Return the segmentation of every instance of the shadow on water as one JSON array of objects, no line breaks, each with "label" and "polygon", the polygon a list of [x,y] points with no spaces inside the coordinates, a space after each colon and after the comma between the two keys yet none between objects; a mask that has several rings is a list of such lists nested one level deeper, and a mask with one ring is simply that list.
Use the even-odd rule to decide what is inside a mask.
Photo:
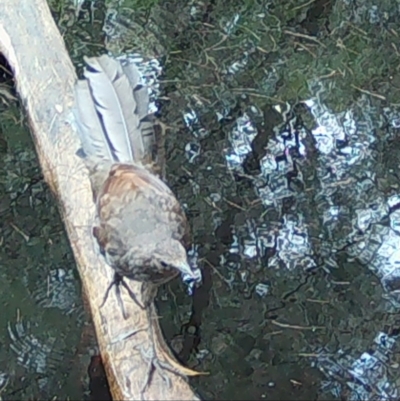
[{"label": "shadow on water", "polygon": [[0,330],[0,388],[3,399],[35,399],[64,398],[66,385],[70,390],[67,394],[73,398],[82,398],[83,388],[79,382],[81,378],[72,367],[77,367],[80,362],[79,346],[84,320],[78,277],[73,257],[58,214],[57,205],[44,182],[25,120],[18,102],[6,60],[1,59],[0,89],[1,93],[0,118],[0,145],[1,159],[0,163],[1,223],[1,284],[0,301],[2,308]]},{"label": "shadow on water", "polygon": [[[168,182],[186,207],[205,282],[192,303],[178,281],[161,289],[158,302],[164,332],[181,361],[211,375],[190,382],[205,399],[398,399],[399,278],[398,264],[400,203],[398,168],[400,115],[399,111],[398,32],[399,12],[390,1],[356,3],[344,0],[288,1],[186,1],[166,2],[130,0],[84,1],[78,11],[71,4],[54,0],[50,3],[75,65],[80,68],[83,56],[109,51],[117,54],[137,52],[147,60],[157,58],[162,66],[162,75],[153,80],[160,118],[171,127],[167,136]],[[11,379],[3,395],[18,399],[18,390],[37,396],[46,390],[48,395],[62,394],[75,398],[74,378],[67,378],[72,364],[76,364],[83,322],[78,280],[71,255],[56,208],[42,180],[29,136],[21,121],[18,105],[12,98],[5,98],[1,111],[1,180],[2,246],[1,251],[4,312],[0,323],[0,370]],[[157,67],[154,60],[147,69]]]}]

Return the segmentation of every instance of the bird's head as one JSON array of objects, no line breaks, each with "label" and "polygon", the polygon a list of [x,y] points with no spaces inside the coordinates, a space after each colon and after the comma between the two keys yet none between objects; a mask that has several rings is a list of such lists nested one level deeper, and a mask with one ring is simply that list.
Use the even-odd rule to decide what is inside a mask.
[{"label": "bird's head", "polygon": [[169,269],[173,269],[181,274],[185,282],[189,283],[194,281],[198,281],[199,277],[199,273],[192,269],[188,261],[186,250],[182,244],[178,240],[170,239],[172,240],[160,242],[158,245],[154,255],[159,265],[163,268]]}]

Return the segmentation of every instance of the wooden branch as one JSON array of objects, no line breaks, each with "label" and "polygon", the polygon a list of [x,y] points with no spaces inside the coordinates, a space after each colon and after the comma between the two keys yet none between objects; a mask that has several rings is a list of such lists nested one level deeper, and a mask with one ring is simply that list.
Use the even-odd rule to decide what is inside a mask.
[{"label": "wooden branch", "polygon": [[[58,201],[59,207],[77,264],[85,293],[89,302],[100,349],[114,400],[138,400],[149,375],[149,362],[144,355],[154,349],[159,353],[166,349],[158,324],[158,320],[150,321],[148,315],[137,307],[122,288],[122,297],[129,319],[124,320],[114,292],[110,292],[108,300],[103,308],[99,308],[108,285],[112,278],[112,271],[94,251],[91,233],[91,223],[95,212],[86,169],[75,154],[80,144],[72,127],[73,86],[76,79],[75,71],[58,30],[53,20],[45,0],[1,0],[0,5],[0,50],[7,59],[13,70],[18,91],[26,110],[37,152],[45,179]],[[186,380],[170,371],[155,371],[144,395],[144,399],[197,400]],[[128,283],[136,294],[140,293],[138,284]],[[149,325],[153,334],[157,337],[155,346],[151,343]],[[163,359],[171,364],[171,355]],[[169,377],[169,387],[164,377]],[[134,334],[139,328],[144,330]]]}]

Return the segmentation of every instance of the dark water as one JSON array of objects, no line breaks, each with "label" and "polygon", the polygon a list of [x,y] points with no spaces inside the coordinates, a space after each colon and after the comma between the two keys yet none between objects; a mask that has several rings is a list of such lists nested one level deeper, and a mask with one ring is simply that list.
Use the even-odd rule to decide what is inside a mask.
[{"label": "dark water", "polygon": [[[204,276],[204,285],[192,304],[179,282],[162,289],[158,303],[165,334],[187,364],[211,372],[210,376],[192,380],[193,387],[206,399],[349,399],[398,399],[399,272],[400,250],[399,130],[398,61],[399,9],[394,2],[336,0],[296,1],[199,1],[154,2],[132,1],[84,2],[79,13],[70,5],[54,1],[50,4],[74,62],[80,68],[82,56],[110,51],[117,55],[136,53],[143,57],[161,120],[172,127],[167,136],[168,182],[186,207]],[[1,190],[2,236],[0,252],[4,289],[0,295],[5,310],[0,321],[0,369],[10,380],[2,395],[3,399],[36,396],[82,397],[87,363],[84,356],[89,342],[82,331],[85,320],[75,266],[55,206],[42,180],[33,149],[16,103],[9,99],[0,110],[2,141]],[[72,366],[82,366],[75,378],[69,375]]]},{"label": "dark water", "polygon": [[[0,251],[1,269],[1,281],[0,302],[2,306],[0,322],[0,394],[5,399],[48,399],[56,396],[64,399],[66,392],[70,398],[82,398],[83,390],[80,381],[86,367],[81,362],[81,357],[89,353],[88,349],[80,350],[81,334],[85,320],[81,299],[79,279],[73,258],[55,202],[43,180],[31,139],[20,106],[15,98],[9,75],[2,70],[0,86],[3,95],[0,110],[0,179],[1,247]],[[3,59],[1,67],[9,68]]]}]

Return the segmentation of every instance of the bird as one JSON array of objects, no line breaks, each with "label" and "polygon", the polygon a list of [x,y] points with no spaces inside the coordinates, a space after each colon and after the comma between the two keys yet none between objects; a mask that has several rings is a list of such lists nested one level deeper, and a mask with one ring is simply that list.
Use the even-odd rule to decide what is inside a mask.
[{"label": "bird", "polygon": [[142,293],[155,294],[152,290],[143,290],[143,286],[158,286],[171,280],[180,273],[188,283],[201,282],[201,274],[189,265],[187,250],[190,245],[190,229],[185,213],[175,195],[160,175],[161,166],[157,165],[157,149],[154,114],[149,113],[149,88],[143,83],[139,69],[131,62],[122,62],[108,55],[97,57],[84,57],[85,67],[82,79],[77,80],[75,87],[75,102],[74,113],[78,135],[82,145],[77,154],[83,158],[88,169],[96,210],[96,214],[92,232],[100,251],[109,266],[114,269],[114,278],[107,290],[103,300],[103,305],[112,286],[116,285],[118,301],[121,305],[119,285],[123,285],[137,304],[144,309],[152,299],[145,300],[143,306],[125,282],[125,278],[142,282]]}]

